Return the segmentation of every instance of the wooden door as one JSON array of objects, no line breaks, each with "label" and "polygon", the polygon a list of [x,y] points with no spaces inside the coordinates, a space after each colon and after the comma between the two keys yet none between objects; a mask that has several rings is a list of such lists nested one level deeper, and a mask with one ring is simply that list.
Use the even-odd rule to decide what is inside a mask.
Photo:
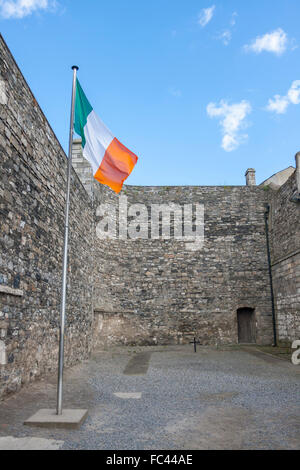
[{"label": "wooden door", "polygon": [[238,329],[238,343],[256,343],[256,337],[255,318],[254,309],[248,308],[241,308],[243,309],[238,309],[237,313]]}]

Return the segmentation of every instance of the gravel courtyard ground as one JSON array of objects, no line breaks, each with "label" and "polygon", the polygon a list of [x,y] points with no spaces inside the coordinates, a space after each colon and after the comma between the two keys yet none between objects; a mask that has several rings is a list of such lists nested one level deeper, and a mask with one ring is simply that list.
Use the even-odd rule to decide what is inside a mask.
[{"label": "gravel courtyard ground", "polygon": [[195,355],[192,345],[158,347],[120,347],[98,352],[89,361],[65,371],[64,408],[88,408],[89,416],[80,429],[73,431],[31,428],[21,424],[41,408],[55,408],[56,392],[56,376],[27,386],[19,393],[0,403],[0,449],[82,449],[131,450],[152,449],[175,450],[212,449],[300,449],[300,367],[283,360],[262,353],[253,348],[226,347],[218,348],[199,347]]}]

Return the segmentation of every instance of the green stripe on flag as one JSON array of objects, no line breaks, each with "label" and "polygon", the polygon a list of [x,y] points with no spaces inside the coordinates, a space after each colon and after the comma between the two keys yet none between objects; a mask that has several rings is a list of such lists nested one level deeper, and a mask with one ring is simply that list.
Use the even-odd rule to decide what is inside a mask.
[{"label": "green stripe on flag", "polygon": [[75,113],[75,117],[74,128],[77,134],[81,136],[82,140],[82,146],[84,149],[86,142],[84,132],[84,128],[87,122],[88,115],[94,110],[85,95],[77,78],[76,85],[76,90]]}]

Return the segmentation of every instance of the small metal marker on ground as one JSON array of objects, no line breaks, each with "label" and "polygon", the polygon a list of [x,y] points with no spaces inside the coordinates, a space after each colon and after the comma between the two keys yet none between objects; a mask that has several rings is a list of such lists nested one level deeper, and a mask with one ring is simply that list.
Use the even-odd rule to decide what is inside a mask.
[{"label": "small metal marker on ground", "polygon": [[197,350],[197,344],[201,345],[199,344],[201,344],[200,342],[196,340],[196,337],[194,337],[194,340],[190,342],[190,344],[194,344],[194,351],[196,354]]}]

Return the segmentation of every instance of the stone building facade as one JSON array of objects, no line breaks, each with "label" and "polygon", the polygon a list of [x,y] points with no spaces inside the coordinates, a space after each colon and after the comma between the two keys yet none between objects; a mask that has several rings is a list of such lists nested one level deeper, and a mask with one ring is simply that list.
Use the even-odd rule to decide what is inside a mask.
[{"label": "stone building facade", "polygon": [[[66,364],[71,365],[88,358],[93,348],[109,344],[159,344],[188,342],[195,335],[204,344],[226,344],[239,342],[241,314],[251,315],[251,340],[260,344],[271,344],[273,340],[271,288],[268,266],[265,221],[266,206],[271,206],[269,218],[271,253],[277,329],[280,340],[291,341],[299,338],[300,276],[299,178],[295,169],[283,185],[275,189],[270,186],[256,186],[254,169],[247,170],[247,185],[219,187],[145,187],[125,186],[120,196],[93,180],[89,166],[82,157],[80,141],[74,142],[70,221],[70,237],[66,342]],[[61,147],[5,43],[0,36],[0,154],[1,158],[0,205],[0,398],[19,389],[21,385],[57,369],[61,274],[67,159]],[[130,238],[127,234],[117,237],[122,225],[116,222],[116,238],[100,238],[98,229],[103,215],[99,209],[108,203],[111,210],[112,219],[126,221],[129,226],[135,225],[139,213],[137,204],[143,205],[148,220],[139,229],[151,235],[152,207],[174,204],[178,207],[197,205],[204,209],[203,244],[195,251],[190,250],[185,241],[174,238],[176,230],[175,217],[171,215],[170,239]],[[119,203],[126,200],[127,208],[119,210]]]},{"label": "stone building facade", "polygon": [[[300,179],[295,170],[285,183],[276,191],[272,191],[270,196],[270,227],[272,266],[276,312],[276,321],[279,340],[289,343],[294,340],[300,339]],[[296,168],[300,172],[300,154],[296,154]]]}]

